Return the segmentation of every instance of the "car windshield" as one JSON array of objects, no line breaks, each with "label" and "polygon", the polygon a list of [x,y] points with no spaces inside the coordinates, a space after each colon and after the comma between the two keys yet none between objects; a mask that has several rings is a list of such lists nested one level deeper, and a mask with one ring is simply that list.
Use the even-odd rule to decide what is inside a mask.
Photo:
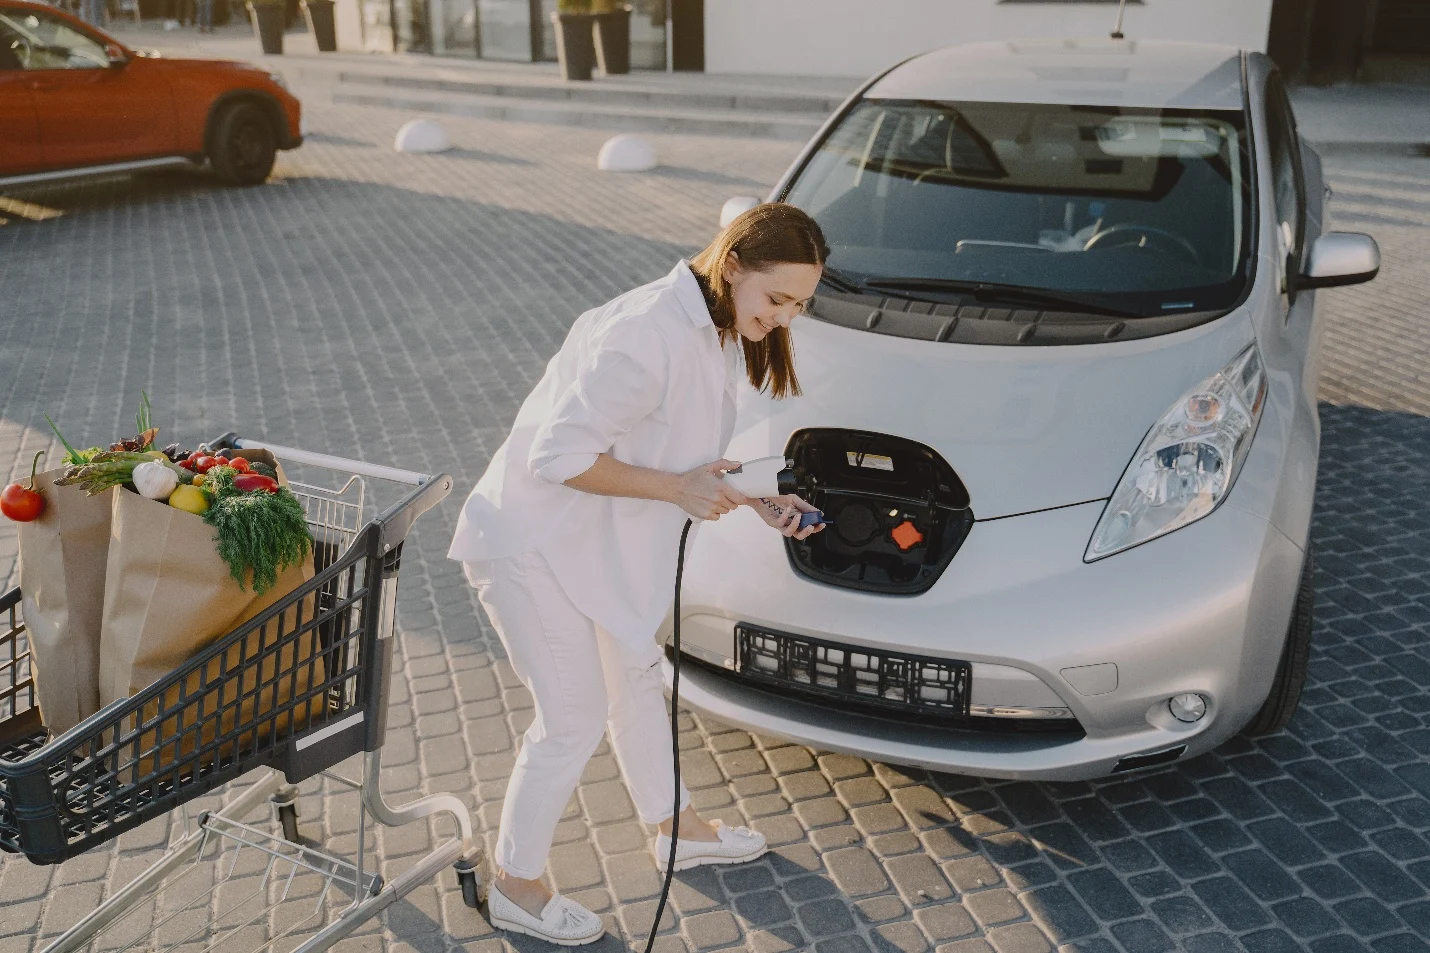
[{"label": "car windshield", "polygon": [[857,105],[816,149],[785,197],[812,214],[822,227],[831,248],[830,271],[869,292],[939,300],[1016,298],[1020,288],[1075,303],[1133,316],[1228,308],[1239,298],[1247,278],[1250,253],[1248,151],[1241,113],[1226,111],[1001,103],[865,100]]},{"label": "car windshield", "polygon": [[80,33],[57,17],[21,9],[0,9],[0,69],[17,69],[40,70],[55,69],[106,68],[109,64],[103,47],[93,39]]}]

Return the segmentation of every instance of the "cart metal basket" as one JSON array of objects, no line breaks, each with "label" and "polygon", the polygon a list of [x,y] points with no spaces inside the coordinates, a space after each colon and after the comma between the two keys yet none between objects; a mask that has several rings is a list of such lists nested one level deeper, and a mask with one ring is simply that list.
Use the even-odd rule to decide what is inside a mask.
[{"label": "cart metal basket", "polygon": [[[404,541],[415,519],[450,493],[451,477],[416,473],[241,438],[230,433],[209,444],[210,448],[267,448],[283,462],[333,474],[332,484],[291,482],[289,486],[304,504],[314,542],[314,577],[261,614],[221,637],[144,692],[115,702],[58,737],[50,738],[41,720],[18,588],[0,595],[0,850],[23,854],[37,864],[57,864],[177,808],[183,813],[183,832],[153,866],[45,948],[44,953],[76,951],[130,914],[151,893],[207,858],[233,874],[242,858],[256,857],[263,876],[247,907],[201,892],[195,904],[215,921],[162,946],[167,949],[197,942],[212,950],[288,898],[299,875],[317,879],[318,888],[298,891],[314,912],[279,933],[304,937],[291,953],[321,951],[449,865],[455,868],[467,906],[481,907],[485,893],[478,879],[480,852],[465,803],[453,795],[433,795],[394,809],[381,797],[380,779],[395,626],[395,603]],[[297,783],[320,774],[360,793],[355,858],[338,856],[297,836]],[[389,882],[366,867],[368,813],[384,826],[397,827],[443,813],[455,821],[456,833]],[[217,811],[191,818],[185,804],[259,768],[265,772]],[[401,499],[364,523],[369,478],[411,487]],[[241,820],[266,800],[273,804],[282,835],[247,825]],[[351,895],[350,904],[314,933],[312,927],[334,890]],[[330,769],[361,752],[363,777],[349,780]],[[286,679],[291,690],[285,695],[272,689]],[[260,707],[256,698],[283,699]]]}]

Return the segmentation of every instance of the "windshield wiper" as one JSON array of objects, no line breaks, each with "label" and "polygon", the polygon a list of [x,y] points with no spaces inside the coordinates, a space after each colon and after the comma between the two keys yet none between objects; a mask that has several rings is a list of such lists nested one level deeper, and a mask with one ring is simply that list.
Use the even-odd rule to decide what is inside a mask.
[{"label": "windshield wiper", "polygon": [[824,265],[821,275],[821,281],[842,292],[858,294],[864,292],[863,283],[855,279],[851,276],[830,266]]},{"label": "windshield wiper", "polygon": [[1021,286],[984,282],[937,278],[870,278],[863,283],[868,288],[911,291],[966,293],[981,302],[998,303],[1020,303],[1060,309],[1070,309],[1123,318],[1136,318],[1145,316],[1139,313],[1116,308],[1076,296],[1058,294]]},{"label": "windshield wiper", "polygon": [[[841,292],[864,295],[870,294],[869,282],[859,279],[826,265],[822,272],[821,281]],[[912,292],[902,292],[889,288],[882,289],[885,296],[896,297],[907,300],[926,302],[930,300],[926,297]]]}]

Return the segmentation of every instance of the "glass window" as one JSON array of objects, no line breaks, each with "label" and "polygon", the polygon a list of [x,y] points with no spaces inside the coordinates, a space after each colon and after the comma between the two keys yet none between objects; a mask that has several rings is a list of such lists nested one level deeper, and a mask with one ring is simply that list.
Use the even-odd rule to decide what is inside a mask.
[{"label": "glass window", "polygon": [[[662,70],[666,69],[665,25],[666,9],[665,0],[627,0],[627,5],[632,8],[630,23],[630,66],[634,69],[649,69]],[[554,26],[550,15],[558,10],[557,0],[537,0],[540,10],[540,46],[537,59],[554,61],[558,58]]]},{"label": "glass window", "polygon": [[1294,274],[1299,269],[1304,231],[1304,199],[1299,157],[1299,142],[1288,98],[1279,77],[1273,74],[1266,87],[1266,107],[1268,148],[1272,166],[1271,171],[1279,237],[1285,251],[1287,274]]},{"label": "glass window", "polygon": [[1073,295],[1111,310],[1147,315],[1230,307],[1240,295],[1249,271],[1249,157],[1241,112],[1003,103],[866,100],[855,107],[817,148],[786,197],[811,213],[822,226],[833,250],[829,265],[852,280],[869,283],[873,291],[886,279],[931,300],[952,300],[935,285],[985,283]]},{"label": "glass window", "polygon": [[393,29],[395,37],[395,47],[397,51],[406,51],[429,52],[428,6],[426,0],[391,0]]},{"label": "glass window", "polygon": [[633,69],[645,69],[662,70],[666,69],[665,28],[665,0],[629,0],[633,9],[631,20],[631,43],[630,64]]},{"label": "glass window", "polygon": [[478,0],[477,5],[479,23],[480,55],[484,58],[528,62],[532,61],[531,3],[527,0]]},{"label": "glass window", "polygon": [[538,59],[549,61],[556,61],[558,56],[555,33],[555,24],[551,21],[552,14],[557,13],[557,0],[539,0],[539,33],[541,42]]},{"label": "glass window", "polygon": [[434,38],[434,52],[475,55],[476,47],[476,12],[474,0],[445,0],[441,5],[443,22],[438,25],[441,34]]},{"label": "glass window", "polygon": [[363,18],[364,49],[368,51],[392,52],[394,48],[392,5],[389,0],[359,0]]},{"label": "glass window", "polygon": [[12,57],[26,69],[37,70],[108,68],[109,64],[103,45],[56,17],[26,10],[0,10],[0,41],[7,45]]}]

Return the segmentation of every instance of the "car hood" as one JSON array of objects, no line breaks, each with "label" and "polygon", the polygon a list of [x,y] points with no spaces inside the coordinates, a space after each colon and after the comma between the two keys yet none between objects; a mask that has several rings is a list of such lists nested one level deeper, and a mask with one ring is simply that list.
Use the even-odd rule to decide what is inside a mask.
[{"label": "car hood", "polygon": [[137,59],[163,69],[186,69],[201,68],[224,71],[233,71],[268,76],[273,70],[247,61],[216,58],[181,56],[172,55],[158,50],[139,48],[129,50]]},{"label": "car hood", "polygon": [[889,434],[928,444],[951,464],[966,486],[976,519],[996,518],[1107,498],[1152,424],[1190,387],[1223,367],[1255,337],[1244,308],[1189,330],[1147,339],[1080,346],[997,346],[936,343],[865,332],[802,317],[792,328],[802,397],[775,401],[742,387],[735,434],[726,457],[738,460],[781,454],[794,431],[814,427],[848,428]]}]

